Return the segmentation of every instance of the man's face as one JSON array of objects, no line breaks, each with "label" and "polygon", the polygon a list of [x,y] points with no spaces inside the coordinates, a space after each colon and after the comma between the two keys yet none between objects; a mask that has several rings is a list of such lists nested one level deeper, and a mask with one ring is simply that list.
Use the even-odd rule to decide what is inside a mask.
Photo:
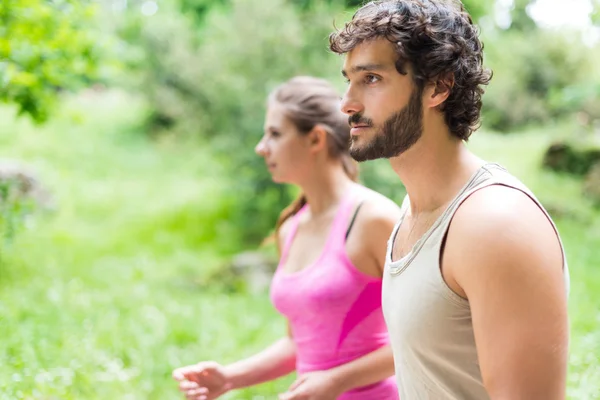
[{"label": "man's face", "polygon": [[349,115],[349,122],[352,128],[350,153],[355,160],[360,161],[395,157],[403,153],[415,144],[422,134],[423,124],[422,90],[417,89],[410,72],[404,76],[396,70],[397,55],[391,42],[384,38],[380,38],[362,43],[347,54],[344,64],[343,73],[349,84],[342,102],[342,111]]}]

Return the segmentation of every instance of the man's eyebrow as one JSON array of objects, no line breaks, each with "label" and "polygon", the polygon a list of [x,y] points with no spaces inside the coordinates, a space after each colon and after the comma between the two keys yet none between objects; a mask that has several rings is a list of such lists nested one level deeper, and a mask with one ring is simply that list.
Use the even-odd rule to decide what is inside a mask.
[{"label": "man's eyebrow", "polygon": [[[382,64],[379,64],[374,63],[370,64],[366,64],[353,66],[350,70],[351,73],[355,73],[363,71],[372,71],[385,70],[386,66]],[[347,78],[348,72],[347,74],[346,70],[342,70],[342,75]]]}]

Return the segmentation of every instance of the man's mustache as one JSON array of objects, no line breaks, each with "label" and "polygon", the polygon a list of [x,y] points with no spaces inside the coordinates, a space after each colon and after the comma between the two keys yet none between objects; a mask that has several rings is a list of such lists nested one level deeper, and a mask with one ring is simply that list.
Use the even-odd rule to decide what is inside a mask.
[{"label": "man's mustache", "polygon": [[372,127],[373,126],[373,122],[370,118],[363,117],[362,113],[355,113],[348,118],[348,124],[351,126],[356,125]]}]

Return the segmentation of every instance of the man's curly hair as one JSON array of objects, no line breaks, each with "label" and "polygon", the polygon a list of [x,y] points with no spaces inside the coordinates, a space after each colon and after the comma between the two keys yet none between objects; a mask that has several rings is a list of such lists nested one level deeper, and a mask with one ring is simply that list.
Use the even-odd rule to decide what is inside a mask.
[{"label": "man's curly hair", "polygon": [[479,38],[479,32],[472,19],[458,0],[387,0],[385,1],[373,1],[360,8],[343,28],[330,35],[330,49],[337,54],[345,54],[363,42],[379,38],[384,38],[395,44],[398,57],[396,68],[400,74],[407,74],[407,63],[411,67],[416,85],[421,89],[429,82],[450,89],[450,95],[440,108],[452,134],[467,141],[471,133],[479,127],[482,102],[483,86],[488,84],[492,76],[491,72],[483,67],[483,45]]}]

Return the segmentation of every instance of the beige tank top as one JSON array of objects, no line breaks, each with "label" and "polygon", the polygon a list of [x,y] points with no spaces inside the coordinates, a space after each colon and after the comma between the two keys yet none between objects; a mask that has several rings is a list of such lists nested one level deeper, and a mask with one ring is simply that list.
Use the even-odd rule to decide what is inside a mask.
[{"label": "beige tank top", "polygon": [[[442,277],[439,261],[442,242],[454,214],[462,202],[475,191],[490,185],[502,185],[514,188],[523,192],[536,202],[552,222],[551,218],[533,194],[518,180],[497,164],[485,164],[473,175],[445,211],[417,242],[406,256],[394,262],[391,257],[392,245],[403,218],[397,224],[389,240],[383,282],[382,305],[394,355],[397,382],[401,400],[475,400],[490,399],[483,385],[476,349],[469,302],[449,288]],[[569,287],[569,273],[563,249],[563,262],[567,292]],[[410,205],[407,197],[402,207],[403,216]]]}]

